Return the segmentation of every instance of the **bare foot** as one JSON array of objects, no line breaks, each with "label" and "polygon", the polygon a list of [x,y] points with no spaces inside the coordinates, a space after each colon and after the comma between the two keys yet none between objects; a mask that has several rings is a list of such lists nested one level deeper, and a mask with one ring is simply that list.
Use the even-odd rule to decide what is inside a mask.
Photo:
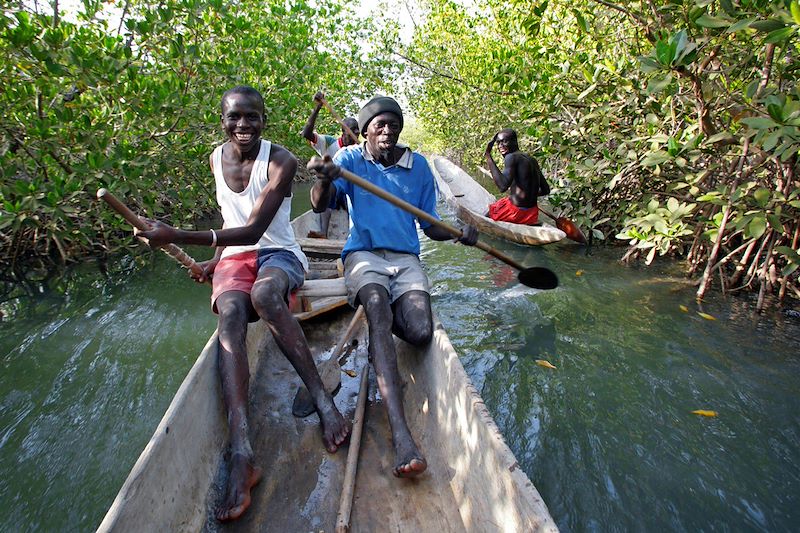
[{"label": "bare foot", "polygon": [[326,449],[329,453],[335,453],[341,445],[345,443],[349,437],[352,427],[350,421],[345,419],[340,413],[336,407],[331,396],[326,393],[327,399],[323,404],[317,406],[317,412],[319,416],[323,433],[323,442]]},{"label": "bare foot", "polygon": [[262,470],[252,465],[249,457],[243,453],[234,453],[232,456],[225,500],[216,510],[216,518],[220,521],[228,521],[238,519],[251,504],[251,489],[261,480]]},{"label": "bare foot", "polygon": [[427,463],[425,459],[418,449],[413,440],[409,437],[405,442],[399,443],[395,447],[397,461],[392,473],[397,477],[406,478],[415,477],[424,472],[427,468]]}]

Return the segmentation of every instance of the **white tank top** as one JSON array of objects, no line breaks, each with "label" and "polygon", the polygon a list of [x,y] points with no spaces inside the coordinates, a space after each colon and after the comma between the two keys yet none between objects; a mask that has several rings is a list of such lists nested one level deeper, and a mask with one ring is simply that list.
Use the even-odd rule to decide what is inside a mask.
[{"label": "white tank top", "polygon": [[[213,152],[212,157],[216,187],[216,198],[221,210],[225,228],[246,226],[254,205],[269,181],[268,175],[269,157],[271,149],[271,142],[262,139],[259,153],[252,167],[249,183],[243,191],[238,193],[231,190],[225,181],[222,170],[222,155],[223,145],[218,146]],[[222,254],[222,258],[246,251],[264,248],[279,248],[286,249],[294,253],[303,265],[304,270],[308,271],[308,261],[297,242],[290,222],[291,196],[284,198],[270,225],[257,243],[252,245],[226,246]]]}]

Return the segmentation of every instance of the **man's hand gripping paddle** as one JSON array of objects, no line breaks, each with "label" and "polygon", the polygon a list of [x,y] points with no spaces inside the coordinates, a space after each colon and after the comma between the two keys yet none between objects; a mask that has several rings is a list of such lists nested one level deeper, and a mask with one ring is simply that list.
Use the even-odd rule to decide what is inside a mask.
[{"label": "man's hand gripping paddle", "polygon": [[[136,228],[145,231],[151,229],[149,225],[139,217],[109,191],[104,188],[97,190],[97,198],[103,200],[119,214],[130,224]],[[203,269],[196,263],[197,262],[178,246],[170,243],[161,247],[162,250],[182,265],[193,272],[196,276],[204,275]],[[210,278],[206,280],[210,283]]]}]

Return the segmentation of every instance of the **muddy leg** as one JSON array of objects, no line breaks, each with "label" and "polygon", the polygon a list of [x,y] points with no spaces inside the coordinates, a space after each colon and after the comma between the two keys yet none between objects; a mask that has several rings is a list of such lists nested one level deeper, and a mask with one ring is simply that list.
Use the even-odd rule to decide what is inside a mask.
[{"label": "muddy leg", "polygon": [[231,459],[225,497],[215,513],[218,520],[224,521],[238,519],[251,504],[251,489],[260,481],[262,470],[253,464],[254,459],[248,435],[247,409],[249,372],[245,342],[247,330],[247,319],[251,310],[248,294],[237,291],[231,291],[222,294],[217,300],[217,308],[219,312],[219,346],[218,363],[224,403],[226,411],[230,434]]},{"label": "muddy leg", "polygon": [[307,388],[315,405],[322,426],[324,446],[329,452],[334,453],[349,437],[351,426],[350,422],[344,419],[335,405],[332,397],[325,389],[315,365],[302,329],[297,321],[291,314],[286,303],[285,296],[288,285],[288,277],[282,270],[275,268],[264,268],[260,273],[251,293],[252,302],[260,317],[265,320],[278,346],[295,369]]},{"label": "muddy leg", "polygon": [[397,356],[392,336],[392,313],[388,294],[384,287],[377,284],[370,284],[363,287],[358,294],[359,301],[364,305],[369,326],[369,353],[375,369],[379,388],[383,398],[389,420],[396,457],[393,475],[400,477],[411,477],[421,474],[427,467],[426,461],[413,439],[405,418],[402,396],[402,390],[397,363]]}]

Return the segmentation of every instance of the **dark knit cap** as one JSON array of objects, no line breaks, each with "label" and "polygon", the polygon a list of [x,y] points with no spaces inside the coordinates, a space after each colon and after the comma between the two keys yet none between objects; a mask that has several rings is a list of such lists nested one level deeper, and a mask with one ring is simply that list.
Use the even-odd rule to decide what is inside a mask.
[{"label": "dark knit cap", "polygon": [[374,117],[382,113],[391,112],[399,117],[401,131],[403,127],[403,115],[402,110],[397,102],[391,97],[378,95],[374,97],[362,107],[358,114],[358,123],[361,129],[362,134],[366,135],[367,126]]}]

